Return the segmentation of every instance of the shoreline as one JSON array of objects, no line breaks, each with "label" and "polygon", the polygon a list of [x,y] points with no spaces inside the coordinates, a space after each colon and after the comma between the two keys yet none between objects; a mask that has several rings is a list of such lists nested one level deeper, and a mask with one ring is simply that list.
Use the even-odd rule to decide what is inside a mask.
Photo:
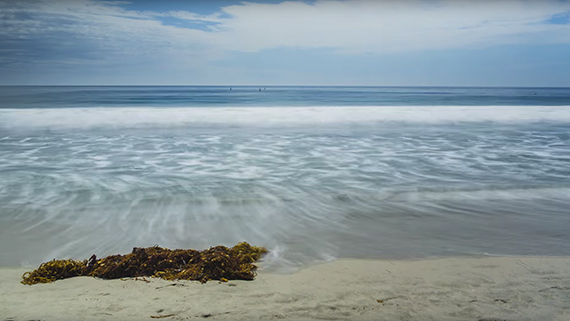
[{"label": "shoreline", "polygon": [[345,320],[522,320],[570,320],[570,257],[496,257],[466,258],[462,257],[415,260],[382,260],[342,259],[310,266],[291,274],[278,274],[261,271],[254,281],[231,281],[227,283],[212,281],[204,284],[194,281],[171,281],[149,278],[145,280],[105,280],[83,277],[60,280],[50,284],[24,285],[20,283],[21,276],[29,268],[0,268],[0,320],[151,320],[158,317],[168,320],[207,319],[218,320],[271,320],[275,319],[296,320],[330,319]]}]

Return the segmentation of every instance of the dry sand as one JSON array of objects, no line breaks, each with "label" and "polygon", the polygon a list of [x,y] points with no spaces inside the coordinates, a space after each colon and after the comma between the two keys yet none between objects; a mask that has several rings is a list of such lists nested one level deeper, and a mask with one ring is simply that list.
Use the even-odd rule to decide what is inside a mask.
[{"label": "dry sand", "polygon": [[274,319],[297,320],[511,320],[570,320],[570,258],[483,258],[477,259],[456,258],[416,261],[342,260],[310,267],[293,274],[283,275],[260,272],[255,281],[231,281],[227,283],[210,282],[206,284],[188,281],[171,282],[152,278],[149,283],[139,280],[104,280],[82,277],[58,281],[54,283],[28,286],[19,283],[21,275],[27,269],[0,269],[0,321],[9,320],[150,320],[163,315],[162,320],[208,319],[213,320],[270,320]]}]

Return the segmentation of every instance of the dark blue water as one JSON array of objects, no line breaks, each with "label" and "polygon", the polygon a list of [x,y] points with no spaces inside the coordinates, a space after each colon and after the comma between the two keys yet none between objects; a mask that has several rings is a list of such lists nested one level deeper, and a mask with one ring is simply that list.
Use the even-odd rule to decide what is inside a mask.
[{"label": "dark blue water", "polygon": [[570,88],[480,88],[458,87],[285,87],[173,86],[122,86],[108,87],[104,86],[88,87],[31,87],[0,87],[0,108],[50,108],[73,107],[118,107],[135,106],[160,107],[173,106],[194,107],[217,106],[430,106],[471,106],[506,105],[523,106],[530,105],[547,106],[570,105]]},{"label": "dark blue water", "polygon": [[546,88],[265,87],[191,87],[0,87],[0,265],[36,264],[54,258],[88,258],[91,254],[104,255],[129,252],[132,247],[159,245],[174,248],[205,248],[217,244],[232,245],[243,240],[272,249],[263,267],[285,270],[340,257],[375,258],[417,258],[474,255],[570,255],[570,89]]}]

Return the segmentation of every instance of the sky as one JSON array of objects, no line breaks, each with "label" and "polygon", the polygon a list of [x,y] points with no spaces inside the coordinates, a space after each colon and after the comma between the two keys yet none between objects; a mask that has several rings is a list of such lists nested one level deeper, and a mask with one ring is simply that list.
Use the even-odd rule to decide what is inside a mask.
[{"label": "sky", "polygon": [[387,0],[321,0],[299,1],[259,0],[242,1],[224,0],[151,0],[111,1],[89,0],[0,0],[0,85],[263,85],[442,86],[529,86],[570,87],[570,0]]}]

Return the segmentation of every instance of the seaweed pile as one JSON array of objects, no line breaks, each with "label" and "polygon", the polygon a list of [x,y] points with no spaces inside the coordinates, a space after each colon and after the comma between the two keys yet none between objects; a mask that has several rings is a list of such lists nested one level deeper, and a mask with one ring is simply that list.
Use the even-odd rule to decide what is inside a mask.
[{"label": "seaweed pile", "polygon": [[54,260],[41,264],[37,270],[23,274],[21,283],[30,285],[40,283],[48,283],[58,280],[78,276],[90,276],[105,279],[114,279],[132,277],[157,277],[169,280],[196,280],[202,283],[212,280],[253,280],[256,275],[256,267],[254,263],[267,253],[267,248],[252,246],[245,242],[241,242],[231,248],[223,246],[217,246],[201,251],[191,249],[185,250],[180,249],[172,250],[157,246],[146,248],[134,248],[130,254],[124,255],[113,255],[100,259],[93,255],[90,259],[82,261],[70,260]]}]

